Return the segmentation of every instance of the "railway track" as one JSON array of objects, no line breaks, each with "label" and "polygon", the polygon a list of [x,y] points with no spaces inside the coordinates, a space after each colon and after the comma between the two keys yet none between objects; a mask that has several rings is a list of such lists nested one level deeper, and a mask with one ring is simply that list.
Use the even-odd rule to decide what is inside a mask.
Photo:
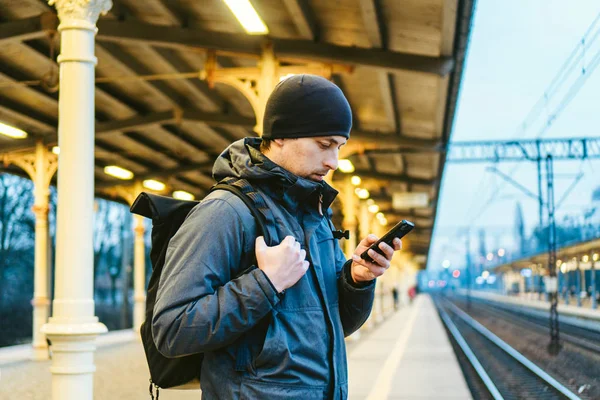
[{"label": "railway track", "polygon": [[435,302],[441,317],[455,343],[461,350],[463,357],[458,358],[468,360],[469,366],[463,366],[463,370],[475,371],[479,389],[473,394],[476,399],[536,399],[544,400],[548,399],[580,399],[586,397],[580,397],[539,367],[529,360],[459,308],[447,300],[436,297]]},{"label": "railway track", "polygon": [[[537,312],[529,312],[522,309],[501,304],[491,302],[484,300],[482,301],[478,300],[476,304],[476,308],[483,308],[483,312],[503,319],[515,325],[544,334],[548,332],[549,321],[548,316]],[[596,354],[600,354],[600,330],[570,323],[563,319],[560,319],[560,338],[562,342],[566,342]],[[459,297],[461,307],[464,304],[463,299]]]}]

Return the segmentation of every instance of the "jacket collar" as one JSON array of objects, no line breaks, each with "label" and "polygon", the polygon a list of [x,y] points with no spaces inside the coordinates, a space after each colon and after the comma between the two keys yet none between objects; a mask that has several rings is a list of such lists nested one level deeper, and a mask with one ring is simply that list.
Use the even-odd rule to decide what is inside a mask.
[{"label": "jacket collar", "polygon": [[[338,192],[324,181],[317,182],[297,176],[272,161],[259,151],[255,141],[246,143],[251,161],[254,165],[258,166],[267,171],[269,171],[273,178],[268,180],[267,185],[273,195],[283,201],[287,208],[295,209],[302,205],[308,205],[310,210],[317,209],[320,201],[323,214],[327,212]],[[260,139],[258,139],[258,145],[260,145]]]}]

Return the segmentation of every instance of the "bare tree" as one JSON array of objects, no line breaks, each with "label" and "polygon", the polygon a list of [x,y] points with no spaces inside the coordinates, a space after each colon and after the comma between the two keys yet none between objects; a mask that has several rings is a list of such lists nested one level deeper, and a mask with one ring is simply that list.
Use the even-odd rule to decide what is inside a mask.
[{"label": "bare tree", "polygon": [[[9,295],[7,282],[9,269],[15,270],[28,267],[32,271],[33,265],[25,265],[22,255],[33,251],[35,234],[35,218],[31,210],[33,203],[33,184],[30,180],[3,173],[0,177],[0,306]],[[19,294],[19,287],[12,286]]]}]

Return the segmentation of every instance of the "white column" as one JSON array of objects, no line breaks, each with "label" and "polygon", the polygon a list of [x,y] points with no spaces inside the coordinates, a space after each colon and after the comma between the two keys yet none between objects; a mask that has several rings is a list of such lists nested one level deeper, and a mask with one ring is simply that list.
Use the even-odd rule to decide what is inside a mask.
[{"label": "white column", "polygon": [[[371,223],[370,225],[371,216],[368,210],[368,207],[365,201],[361,201],[359,207],[359,239],[362,240],[371,232]],[[375,319],[376,319],[375,315],[377,312],[377,297],[375,297],[375,301],[370,315],[369,317],[363,326],[366,329],[370,329],[374,324]]]},{"label": "white column", "polygon": [[[144,235],[145,231],[144,224],[144,217],[135,214],[135,223],[134,262],[134,305],[133,328],[136,333],[139,333],[141,325],[145,319],[145,304],[146,300],[145,281],[145,248]],[[139,335],[135,336],[139,338]]]},{"label": "white column", "polygon": [[[385,275],[377,278],[375,292],[375,299],[373,307],[373,311],[375,322],[379,323],[383,321],[383,298],[385,287],[384,278]],[[382,232],[381,225],[377,219],[373,218],[371,213],[367,211],[370,222],[371,227],[370,231],[379,237],[382,237]]]},{"label": "white column", "polygon": [[277,67],[278,69],[278,62],[275,57],[273,50],[273,46],[271,42],[267,42],[264,46],[260,64],[260,77],[257,83],[258,101],[258,106],[255,110],[256,118],[257,123],[255,127],[255,131],[262,137],[263,127],[263,118],[268,98],[278,82]]},{"label": "white column", "polygon": [[349,177],[347,177],[344,182],[343,187],[343,197],[342,202],[344,219],[343,217],[343,229],[346,229],[350,231],[349,239],[345,239],[345,254],[347,258],[351,257],[358,243],[356,235],[357,222],[356,217],[356,211],[358,200],[356,195],[354,192],[354,187],[351,182]]},{"label": "white column", "polygon": [[49,290],[48,257],[48,210],[49,182],[56,169],[56,164],[51,162],[48,156],[48,152],[42,144],[38,143],[36,147],[35,164],[34,189],[34,203],[33,210],[35,217],[34,296],[32,300],[33,312],[33,360],[44,360],[48,358],[48,348],[45,335],[41,331],[42,326],[48,321],[50,300],[48,296]]},{"label": "white column", "polygon": [[52,343],[53,358],[51,367],[52,377],[52,399],[93,399],[93,385],[95,336],[108,330],[94,315],[93,284],[93,239],[94,163],[94,85],[96,59],[94,49],[95,24],[101,12],[107,12],[113,4],[110,0],[49,0],[50,5],[56,4],[60,23],[58,29],[61,34],[60,76],[58,140],[61,151],[59,159],[56,251],[55,296],[53,304],[53,315],[43,329]]}]

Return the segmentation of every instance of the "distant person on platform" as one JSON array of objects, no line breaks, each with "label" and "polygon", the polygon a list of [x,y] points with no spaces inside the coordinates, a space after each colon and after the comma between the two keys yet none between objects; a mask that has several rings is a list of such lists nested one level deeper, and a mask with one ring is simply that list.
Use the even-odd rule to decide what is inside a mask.
[{"label": "distant person on platform", "polygon": [[[275,236],[268,244],[257,232],[255,220],[243,201],[227,191],[215,191],[193,209],[170,243],[154,309],[153,329],[154,339],[160,352],[170,357],[204,352],[201,379],[202,397],[208,399],[346,399],[348,391],[348,380],[345,337],[357,330],[367,319],[373,304],[376,279],[388,270],[394,251],[401,250],[401,241],[396,239],[392,247],[383,243],[379,246],[385,255],[369,252],[375,262],[367,262],[358,256],[379,239],[371,233],[359,243],[351,259],[347,261],[333,233],[330,206],[338,193],[323,180],[327,172],[337,169],[339,150],[349,139],[352,121],[350,106],[339,88],[324,78],[311,75],[296,75],[282,81],[276,86],[266,105],[263,138],[247,138],[234,142],[216,159],[212,174],[218,182],[227,177],[246,178],[265,200],[277,223],[269,225]],[[250,271],[236,278],[241,271]]]}]

